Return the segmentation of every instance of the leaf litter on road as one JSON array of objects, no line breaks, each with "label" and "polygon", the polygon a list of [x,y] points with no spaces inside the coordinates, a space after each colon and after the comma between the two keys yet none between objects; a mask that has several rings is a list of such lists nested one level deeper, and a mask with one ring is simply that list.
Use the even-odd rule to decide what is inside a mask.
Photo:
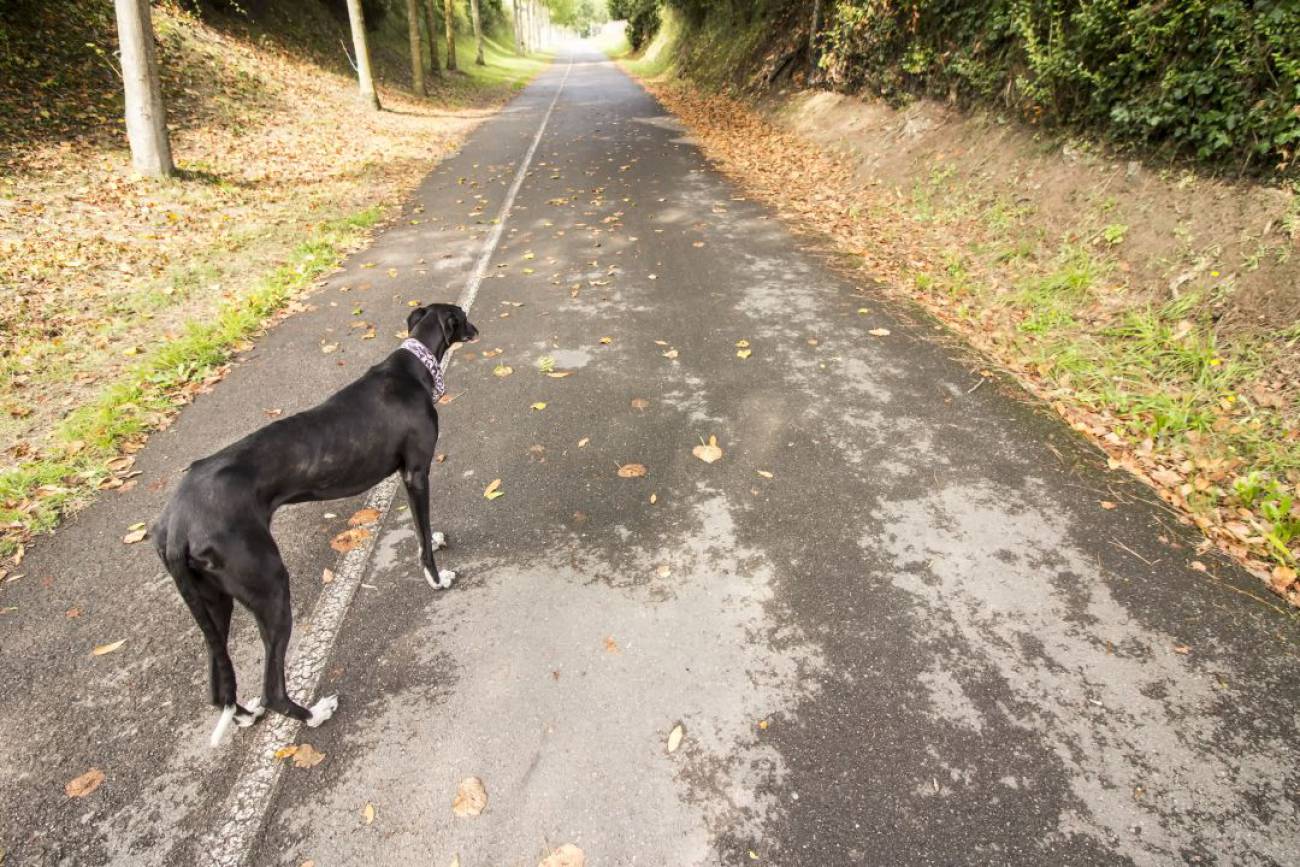
[{"label": "leaf litter on road", "polygon": [[715,435],[710,435],[707,443],[702,440],[700,445],[695,446],[692,451],[693,455],[706,463],[710,464],[720,459],[723,455],[723,451],[717,444],[717,439]]},{"label": "leaf litter on road", "polygon": [[491,501],[503,496],[505,492],[501,490],[502,480],[498,477],[487,485],[483,493],[483,497]]},{"label": "leaf litter on road", "polygon": [[486,807],[488,802],[488,796],[482,780],[474,776],[464,778],[459,784],[456,794],[452,802],[452,813],[459,817],[472,817],[480,815]]},{"label": "leaf litter on road", "polygon": [[105,775],[102,770],[92,766],[89,770],[68,782],[65,786],[65,794],[70,798],[83,798],[94,792],[105,780]]}]

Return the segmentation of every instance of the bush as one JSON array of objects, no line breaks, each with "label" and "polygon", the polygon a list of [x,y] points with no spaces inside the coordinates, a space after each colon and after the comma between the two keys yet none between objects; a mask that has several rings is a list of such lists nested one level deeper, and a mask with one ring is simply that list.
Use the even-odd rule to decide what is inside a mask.
[{"label": "bush", "polygon": [[638,50],[653,38],[660,25],[659,0],[609,0],[609,17],[615,20],[623,20],[627,21],[626,36],[633,50]]},{"label": "bush", "polygon": [[869,89],[897,102],[917,93],[966,101],[999,101],[1031,121],[1093,127],[1117,143],[1141,145],[1169,155],[1295,176],[1300,135],[1300,4],[1292,0],[913,0],[839,0],[828,4],[821,65],[831,84],[848,90]]}]

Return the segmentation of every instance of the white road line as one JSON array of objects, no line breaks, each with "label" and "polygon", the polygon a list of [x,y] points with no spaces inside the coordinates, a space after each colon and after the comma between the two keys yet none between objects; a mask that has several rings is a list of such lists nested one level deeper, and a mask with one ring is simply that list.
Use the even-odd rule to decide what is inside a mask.
[{"label": "white road line", "polygon": [[[256,741],[221,808],[222,823],[199,841],[198,859],[215,867],[239,867],[247,861],[264,820],[284,764],[274,758],[275,751],[294,742],[302,723],[275,713],[259,725]],[[328,659],[360,582],[368,567],[379,533],[375,533],[361,546],[345,554],[335,568],[335,580],[324,588],[308,620],[296,630],[300,636],[285,673],[290,694],[309,704],[317,690]],[[508,190],[494,225],[458,303],[468,313],[501,239],[515,201],[573,65],[572,58]],[[384,480],[367,495],[365,506],[380,512],[379,525],[384,526],[398,486],[396,476]]]}]

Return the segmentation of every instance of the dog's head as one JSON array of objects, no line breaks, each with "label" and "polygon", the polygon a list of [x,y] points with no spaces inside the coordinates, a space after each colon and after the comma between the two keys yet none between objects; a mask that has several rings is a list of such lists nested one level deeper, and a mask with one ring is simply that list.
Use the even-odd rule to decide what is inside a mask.
[{"label": "dog's head", "polygon": [[465,313],[458,305],[436,303],[414,309],[409,315],[407,322],[409,335],[418,340],[431,350],[437,352],[445,350],[455,343],[472,341],[478,337],[478,329],[469,322]]}]

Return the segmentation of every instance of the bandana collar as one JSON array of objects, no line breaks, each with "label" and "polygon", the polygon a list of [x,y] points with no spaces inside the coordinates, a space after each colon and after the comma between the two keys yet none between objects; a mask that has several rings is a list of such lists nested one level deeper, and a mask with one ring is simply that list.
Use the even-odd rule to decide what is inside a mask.
[{"label": "bandana collar", "polygon": [[435,402],[444,395],[446,390],[442,368],[439,362],[432,352],[421,342],[413,338],[406,338],[399,347],[415,355],[432,376],[433,380],[432,398]]}]

